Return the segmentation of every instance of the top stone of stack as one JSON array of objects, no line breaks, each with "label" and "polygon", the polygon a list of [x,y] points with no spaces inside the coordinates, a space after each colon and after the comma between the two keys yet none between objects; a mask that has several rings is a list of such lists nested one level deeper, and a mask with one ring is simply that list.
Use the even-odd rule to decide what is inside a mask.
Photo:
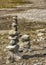
[{"label": "top stone of stack", "polygon": [[17,20],[17,16],[15,17],[13,17],[13,21],[12,26],[13,30],[18,31],[17,27],[18,25]]}]

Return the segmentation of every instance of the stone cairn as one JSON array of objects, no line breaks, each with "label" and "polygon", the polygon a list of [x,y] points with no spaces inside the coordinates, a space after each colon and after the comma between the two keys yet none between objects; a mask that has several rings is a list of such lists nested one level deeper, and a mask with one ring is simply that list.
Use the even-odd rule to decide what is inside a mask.
[{"label": "stone cairn", "polygon": [[18,33],[18,27],[17,16],[15,17],[13,17],[12,30],[10,30],[9,35],[9,37],[8,37],[10,40],[10,42],[8,46],[6,46],[7,51],[8,49],[7,59],[6,63],[18,61],[22,59],[23,59],[22,54],[26,52],[31,51],[30,46],[30,40],[29,35],[23,34],[25,35],[21,35],[19,31]]}]

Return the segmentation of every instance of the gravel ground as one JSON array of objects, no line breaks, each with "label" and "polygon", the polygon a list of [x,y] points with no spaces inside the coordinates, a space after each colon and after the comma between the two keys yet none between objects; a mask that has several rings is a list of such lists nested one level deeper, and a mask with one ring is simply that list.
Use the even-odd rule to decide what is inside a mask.
[{"label": "gravel ground", "polygon": [[[9,9],[9,10],[7,9],[0,10],[0,14],[1,16],[0,16],[0,19],[1,19],[0,21],[1,24],[3,22],[2,16],[3,18],[8,16],[14,16],[17,15],[19,19],[20,18],[20,19],[28,19],[28,20],[32,20],[32,21],[40,21],[40,22],[45,22],[46,23],[46,9],[36,9],[36,8],[32,9],[30,8],[30,5],[26,5],[29,6],[26,10],[23,6],[23,9],[20,7],[20,10],[18,9],[17,10],[13,8],[13,9]],[[0,32],[0,65],[46,65],[46,54],[44,56],[40,56],[40,57],[38,56],[37,57],[32,57],[28,59],[24,59],[18,62],[20,62],[10,63],[10,64],[6,64],[6,53],[4,52],[4,50],[7,44],[9,43],[9,41],[7,37],[8,37],[6,33],[8,32],[8,30],[7,31],[5,30],[5,31],[4,30]],[[44,51],[42,50],[42,51],[37,52],[36,51],[32,53],[39,53],[40,52],[40,55],[42,52],[45,53],[46,52],[46,42],[45,42],[46,41],[46,32],[44,31],[45,35],[43,36],[45,38],[45,40],[43,40],[38,42],[37,41],[32,41],[32,43],[31,43],[31,48],[35,50],[36,49],[37,50],[37,49],[42,49],[44,47],[45,49]],[[32,38],[32,40],[38,39],[36,35],[38,34],[34,33],[34,31],[32,32],[29,29],[30,37]],[[27,31],[24,31],[28,33]],[[4,20],[4,21],[6,21]],[[29,8],[29,9],[28,8]],[[2,21],[1,20],[2,20]],[[5,23],[4,23],[5,24]],[[2,26],[2,25],[1,25]],[[36,32],[36,31],[35,31]],[[4,34],[5,33],[5,34]],[[6,35],[5,34],[6,34]],[[44,44],[44,45],[43,45]]]},{"label": "gravel ground", "polygon": [[9,12],[6,11],[6,14],[1,15],[0,17],[4,17],[11,16],[16,16],[17,14],[18,18],[22,19],[20,18],[24,18],[28,20],[37,21],[46,22],[46,9],[30,9],[26,11],[22,11],[18,13],[14,12],[9,13]]}]

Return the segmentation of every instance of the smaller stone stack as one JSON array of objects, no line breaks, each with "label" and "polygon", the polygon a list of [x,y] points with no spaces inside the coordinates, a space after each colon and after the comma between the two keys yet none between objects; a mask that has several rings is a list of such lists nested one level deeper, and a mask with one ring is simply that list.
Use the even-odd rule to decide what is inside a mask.
[{"label": "smaller stone stack", "polygon": [[19,51],[28,52],[32,51],[31,50],[30,46],[31,48],[30,40],[30,36],[26,34],[25,34],[21,36],[21,41],[19,45]]},{"label": "smaller stone stack", "polygon": [[10,41],[9,45],[6,47],[8,50],[8,52],[7,63],[10,61],[12,62],[20,60],[22,58],[18,50],[19,49],[19,45],[17,44],[19,41],[19,33],[17,29],[18,24],[17,23],[17,15],[15,19],[15,17],[13,17],[12,29],[9,33],[9,37]]}]

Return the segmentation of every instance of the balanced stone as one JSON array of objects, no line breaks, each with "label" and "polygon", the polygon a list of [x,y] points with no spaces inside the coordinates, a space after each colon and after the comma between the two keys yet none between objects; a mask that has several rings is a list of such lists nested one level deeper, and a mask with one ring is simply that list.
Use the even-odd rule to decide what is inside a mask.
[{"label": "balanced stone", "polygon": [[12,23],[12,27],[16,27],[18,25],[16,23]]},{"label": "balanced stone", "polygon": [[27,34],[23,35],[22,35],[21,39],[23,40],[21,41],[28,41],[29,39],[29,35],[25,35]]},{"label": "balanced stone", "polygon": [[13,37],[9,36],[10,41],[11,40],[15,40],[18,39],[18,36]]},{"label": "balanced stone", "polygon": [[16,31],[16,28],[14,28],[18,26],[18,25],[14,23],[12,23],[12,29]]},{"label": "balanced stone", "polygon": [[15,40],[12,39],[9,44],[13,46],[14,45],[16,45],[19,41],[20,40],[14,39]]},{"label": "balanced stone", "polygon": [[8,45],[6,48],[11,51],[12,50],[14,50],[16,46],[17,45],[11,46],[13,45]]},{"label": "balanced stone", "polygon": [[13,36],[18,36],[20,33],[19,32],[14,30],[10,30],[9,35],[15,37]]},{"label": "balanced stone", "polygon": [[18,31],[18,27],[17,29],[18,24],[17,20],[17,16],[15,17],[13,17],[13,20],[14,24],[13,22],[12,26],[15,31]]}]

